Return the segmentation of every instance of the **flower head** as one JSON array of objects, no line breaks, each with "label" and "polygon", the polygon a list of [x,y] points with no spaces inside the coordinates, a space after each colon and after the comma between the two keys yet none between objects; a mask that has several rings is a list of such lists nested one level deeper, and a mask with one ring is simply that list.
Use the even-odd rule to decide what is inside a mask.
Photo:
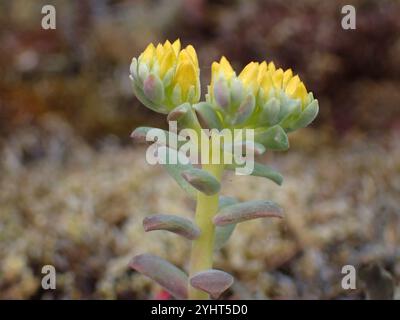
[{"label": "flower head", "polygon": [[211,83],[208,89],[207,100],[222,121],[224,127],[233,128],[242,127],[258,129],[267,128],[278,125],[288,132],[307,125],[314,119],[318,111],[318,101],[314,99],[313,94],[308,92],[304,84],[300,79],[298,75],[294,75],[291,69],[285,70],[275,67],[274,62],[249,62],[237,76],[226,57],[222,57],[220,62],[213,62],[212,69]]},{"label": "flower head", "polygon": [[181,44],[179,39],[172,43],[168,40],[163,44],[159,44],[155,47],[151,42],[138,58],[133,58],[130,69],[131,73],[130,77],[132,81],[134,93],[143,104],[157,112],[166,113],[185,102],[194,103],[198,102],[200,98],[200,84],[199,75],[200,73],[197,56],[195,49],[190,45],[181,50]]}]

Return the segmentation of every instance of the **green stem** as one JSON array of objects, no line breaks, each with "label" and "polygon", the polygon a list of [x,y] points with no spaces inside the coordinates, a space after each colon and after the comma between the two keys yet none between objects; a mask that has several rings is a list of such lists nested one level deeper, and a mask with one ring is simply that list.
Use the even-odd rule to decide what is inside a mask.
[{"label": "green stem", "polygon": [[[195,222],[201,231],[200,237],[193,242],[192,247],[190,265],[190,277],[197,273],[212,268],[213,262],[214,241],[215,235],[215,227],[212,221],[213,216],[217,213],[219,198],[219,194],[208,196],[199,191],[197,194],[197,202]],[[202,169],[212,174],[220,181],[224,168],[224,164],[203,164]],[[189,299],[208,299],[208,294],[194,288],[189,285]]]}]

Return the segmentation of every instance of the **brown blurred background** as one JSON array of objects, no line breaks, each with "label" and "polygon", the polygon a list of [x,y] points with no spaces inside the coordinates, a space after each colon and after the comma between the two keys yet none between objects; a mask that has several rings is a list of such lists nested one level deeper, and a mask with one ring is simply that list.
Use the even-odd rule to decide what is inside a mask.
[{"label": "brown blurred background", "polygon": [[[268,60],[284,68],[292,68],[320,101],[320,114],[311,127],[291,136],[292,151],[266,156],[265,162],[277,166],[287,179],[282,189],[262,180],[242,180],[247,191],[237,192],[231,175],[225,191],[244,200],[268,194],[279,198],[288,215],[286,222],[266,226],[276,237],[265,245],[265,230],[251,223],[236,232],[243,235],[217,257],[217,265],[233,273],[238,280],[237,285],[227,296],[261,298],[366,298],[365,290],[343,291],[340,287],[340,266],[344,264],[376,263],[389,272],[395,285],[399,276],[400,202],[400,2],[387,0],[318,1],[236,0],[156,0],[150,1],[120,0],[44,1],[2,0],[0,6],[0,298],[148,298],[156,296],[161,289],[126,267],[129,257],[138,252],[149,251],[166,256],[183,267],[188,248],[171,235],[144,235],[140,225],[140,217],[154,211],[190,212],[193,208],[161,169],[148,166],[144,161],[144,150],[130,145],[129,134],[138,125],[166,126],[164,117],[145,108],[133,96],[128,77],[130,60],[141,52],[149,42],[163,42],[180,38],[183,45],[194,44],[199,56],[203,89],[210,78],[210,63],[225,54],[238,71],[250,60]],[[55,292],[40,289],[41,266],[45,263],[55,265],[58,272],[58,286]],[[357,14],[357,30],[342,30],[341,25],[341,7],[346,4],[355,5]],[[41,29],[41,9],[44,4],[53,4],[57,11],[57,30]]]}]

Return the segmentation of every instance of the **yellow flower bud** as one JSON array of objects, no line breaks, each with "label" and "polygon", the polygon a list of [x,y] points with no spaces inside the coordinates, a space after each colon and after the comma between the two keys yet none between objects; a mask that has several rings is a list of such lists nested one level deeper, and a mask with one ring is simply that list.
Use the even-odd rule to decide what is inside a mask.
[{"label": "yellow flower bud", "polygon": [[143,104],[157,112],[167,113],[179,105],[186,102],[193,103],[197,103],[200,98],[200,71],[196,52],[192,45],[188,45],[185,49],[181,49],[181,44],[179,39],[172,43],[168,40],[163,44],[158,44],[155,47],[152,43],[148,45],[138,58],[133,58],[131,66],[131,78],[133,85],[134,93]]},{"label": "yellow flower bud", "polygon": [[214,61],[212,64],[211,68],[212,72],[211,77],[211,82],[210,86],[213,87],[215,82],[220,78],[223,78],[228,81],[234,77],[235,73],[228,60],[223,56],[222,57],[219,62]]},{"label": "yellow flower bud", "polygon": [[308,93],[304,84],[297,75],[293,75],[291,68],[285,71],[281,68],[277,68],[273,62],[251,62],[245,66],[238,77],[226,58],[222,57],[220,62],[213,62],[212,69],[211,83],[208,90],[207,101],[213,106],[223,122],[223,126],[232,127],[267,127],[280,124],[284,130],[290,131],[309,123],[318,111],[318,103],[313,97],[312,93]]},{"label": "yellow flower bud", "polygon": [[199,70],[197,56],[195,51],[192,46],[188,46],[187,48],[182,50],[178,56],[176,69],[174,77],[172,82],[174,86],[179,86],[182,101],[185,102],[195,103],[199,101],[200,95]]}]

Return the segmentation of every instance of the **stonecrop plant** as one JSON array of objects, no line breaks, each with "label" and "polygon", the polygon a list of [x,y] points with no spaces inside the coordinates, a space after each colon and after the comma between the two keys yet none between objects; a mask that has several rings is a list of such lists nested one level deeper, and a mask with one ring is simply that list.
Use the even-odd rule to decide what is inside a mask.
[{"label": "stonecrop plant", "polygon": [[[177,299],[216,299],[233,284],[233,277],[224,271],[213,269],[213,256],[215,251],[223,247],[234,231],[236,224],[252,219],[268,217],[283,218],[283,210],[271,200],[253,200],[239,203],[235,198],[220,195],[222,177],[225,170],[234,170],[244,164],[238,161],[226,162],[219,155],[233,154],[239,150],[241,156],[246,157],[251,153],[259,155],[272,150],[285,150],[289,149],[288,133],[307,126],[314,120],[318,113],[318,102],[306,88],[298,75],[294,75],[291,69],[285,70],[276,67],[273,62],[251,62],[237,75],[226,58],[222,57],[219,62],[212,62],[211,81],[204,98],[201,102],[200,69],[195,49],[190,44],[182,50],[180,40],[156,45],[150,44],[137,58],[133,58],[130,68],[130,77],[135,95],[145,106],[157,112],[167,114],[167,121],[175,121],[180,130],[190,129],[211,143],[199,140],[191,141],[191,145],[201,157],[198,165],[185,161],[171,162],[171,155],[180,152],[177,147],[182,145],[181,133],[164,132],[166,139],[157,139],[151,131],[159,132],[164,130],[147,127],[135,128],[131,137],[138,142],[153,142],[160,154],[164,152],[167,161],[160,162],[181,187],[197,202],[194,221],[183,217],[165,214],[155,214],[146,217],[143,222],[144,231],[162,230],[172,232],[192,241],[188,274],[162,258],[149,254],[136,255],[130,263],[130,267],[154,280]],[[248,157],[252,163],[251,176],[265,177],[281,186],[283,179],[281,175],[270,167],[253,161],[254,157]],[[252,130],[251,139],[229,141],[225,144],[226,132],[237,138],[237,129]],[[224,143],[215,143],[221,136]],[[242,145],[251,146],[243,151]]]}]

